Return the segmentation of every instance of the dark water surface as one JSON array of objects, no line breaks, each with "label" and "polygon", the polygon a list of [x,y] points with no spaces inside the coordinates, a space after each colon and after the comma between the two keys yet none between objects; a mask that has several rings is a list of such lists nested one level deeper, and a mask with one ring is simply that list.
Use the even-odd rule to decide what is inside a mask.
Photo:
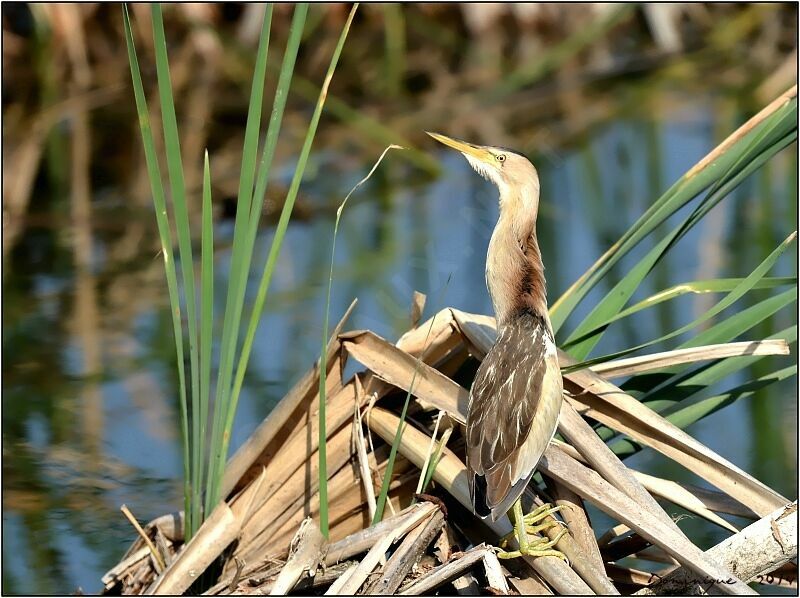
[{"label": "dark water surface", "polygon": [[[82,272],[74,267],[72,237],[60,224],[64,214],[39,214],[9,259],[3,285],[3,586],[6,593],[97,592],[101,575],[118,560],[135,534],[118,509],[124,502],[142,522],[181,505],[181,468],[174,352],[162,264],[149,242],[132,240],[120,248],[122,233],[141,226],[143,238],[151,240],[155,229],[152,213],[130,214],[111,188],[100,190],[94,203],[93,268]],[[448,305],[485,314],[491,309],[484,282],[484,255],[497,212],[495,189],[471,172],[462,157],[434,146],[427,146],[443,164],[442,176],[428,179],[392,152],[372,179],[352,197],[340,229],[331,313],[335,321],[355,296],[360,300],[349,326],[372,329],[393,341],[407,328],[412,290],[428,294],[427,316]],[[560,295],[662,192],[745,118],[720,108],[719,98],[683,97],[670,109],[649,119],[618,120],[596,130],[574,148],[531,155],[543,180],[539,231],[552,301]],[[315,359],[319,347],[333,220],[326,216],[290,225],[240,403],[232,444],[234,451]],[[750,178],[677,245],[646,281],[636,300],[681,281],[746,275],[794,229],[797,215],[796,146],[791,147]],[[794,379],[757,392],[692,426],[689,432],[731,461],[791,499],[796,498],[796,392]],[[647,341],[694,319],[718,299],[699,294],[668,303],[610,329],[597,349],[597,355]],[[327,214],[371,167],[372,156],[344,164],[322,153],[302,189]],[[700,483],[692,474],[646,450],[630,463],[656,475]],[[225,285],[232,223],[223,220],[216,228],[218,290]],[[797,323],[794,305],[752,330],[746,338],[761,338]],[[254,270],[260,274],[274,229],[266,225],[259,236]],[[795,358],[763,358],[749,373],[756,376],[788,366]],[[609,283],[592,293],[564,329],[568,331],[610,287]],[[787,251],[772,275],[796,275],[796,257]],[[652,245],[646,243],[614,271],[613,283]],[[706,549],[724,536],[708,530],[699,543]],[[758,291],[744,298],[737,310],[774,291]],[[124,267],[108,267],[122,251],[133,256]],[[221,326],[225,292],[217,293],[217,326]],[[726,380],[717,391],[745,381],[742,376]],[[708,526],[688,520],[681,526],[709,530]]]}]

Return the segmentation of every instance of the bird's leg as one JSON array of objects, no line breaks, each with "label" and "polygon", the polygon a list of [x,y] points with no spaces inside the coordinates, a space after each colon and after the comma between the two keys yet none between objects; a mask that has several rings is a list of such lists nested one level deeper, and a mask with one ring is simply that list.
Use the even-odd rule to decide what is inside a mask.
[{"label": "bird's leg", "polygon": [[[512,508],[515,530],[502,539],[500,545],[497,556],[505,559],[516,558],[522,556],[538,557],[543,556],[552,556],[566,560],[566,558],[562,552],[552,548],[567,531],[566,527],[552,540],[536,536],[533,540],[527,536],[560,524],[556,522],[548,522],[537,525],[537,523],[558,511],[561,507],[552,507],[548,504],[542,505],[527,515],[523,514],[521,499],[517,499]],[[505,551],[504,549],[511,537],[516,537],[519,547],[518,551]]]},{"label": "bird's leg", "polygon": [[[547,518],[554,513],[561,510],[561,506],[552,507],[548,504],[544,504],[522,517],[525,524],[525,529],[528,535],[533,534],[537,534],[544,530],[564,524],[556,520],[547,521],[541,524],[537,525],[536,524]],[[515,530],[511,532],[502,538],[499,544],[500,548],[505,548],[509,540],[517,536],[519,528],[515,526]],[[517,515],[513,510],[514,514],[514,521],[517,522]]]}]

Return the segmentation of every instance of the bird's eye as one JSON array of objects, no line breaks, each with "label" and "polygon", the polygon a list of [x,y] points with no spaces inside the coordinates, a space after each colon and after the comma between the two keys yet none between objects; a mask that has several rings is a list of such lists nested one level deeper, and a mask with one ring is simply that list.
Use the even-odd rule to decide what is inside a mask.
[{"label": "bird's eye", "polygon": [[497,155],[496,156],[496,160],[501,163],[505,162],[506,158],[505,154],[499,154]]}]

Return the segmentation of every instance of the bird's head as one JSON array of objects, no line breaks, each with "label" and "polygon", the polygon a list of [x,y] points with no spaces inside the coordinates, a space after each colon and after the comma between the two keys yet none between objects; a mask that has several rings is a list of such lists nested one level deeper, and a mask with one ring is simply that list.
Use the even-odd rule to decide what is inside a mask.
[{"label": "bird's head", "polygon": [[510,192],[533,189],[538,198],[539,182],[537,171],[527,158],[520,154],[505,148],[498,147],[477,145],[436,133],[426,132],[433,138],[441,143],[462,153],[475,171],[488,180],[494,183],[500,190],[501,198]]}]

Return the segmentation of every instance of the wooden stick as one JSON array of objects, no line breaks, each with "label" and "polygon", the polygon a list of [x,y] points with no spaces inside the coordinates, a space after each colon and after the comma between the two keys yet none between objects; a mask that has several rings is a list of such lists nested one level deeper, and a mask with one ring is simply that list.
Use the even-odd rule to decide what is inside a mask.
[{"label": "wooden stick", "polygon": [[163,559],[154,545],[131,512],[125,504],[124,504],[119,508],[133,526],[138,534],[143,540],[150,551],[155,561],[157,568],[157,573],[159,574],[167,567]]},{"label": "wooden stick", "polygon": [[571,535],[585,556],[597,571],[604,571],[604,564],[593,529],[589,521],[582,499],[576,494],[559,482],[547,477],[546,480],[557,505],[562,507],[560,514],[566,523]]},{"label": "wooden stick", "polygon": [[482,544],[474,548],[457,556],[447,563],[433,569],[427,574],[420,578],[407,588],[400,592],[400,595],[417,595],[430,594],[435,589],[459,577],[466,571],[482,560],[485,554],[491,550]]},{"label": "wooden stick", "polygon": [[284,595],[292,590],[305,571],[314,572],[323,559],[322,555],[326,542],[318,527],[309,517],[301,525],[292,543],[289,559],[280,572],[270,591],[270,595]]},{"label": "wooden stick", "polygon": [[593,468],[598,473],[616,488],[638,503],[641,508],[649,512],[663,523],[688,540],[683,532],[672,519],[631,473],[620,460],[596,434],[586,421],[582,418],[568,401],[563,401],[560,413],[558,427],[565,437],[581,454]]},{"label": "wooden stick", "polygon": [[404,535],[430,517],[436,508],[432,503],[425,503],[413,516],[404,521],[403,525],[388,531],[370,550],[361,562],[338,591],[337,595],[354,595],[377,565],[391,545]]},{"label": "wooden stick", "polygon": [[753,590],[725,568],[721,567],[693,544],[685,540],[685,536],[676,534],[671,526],[666,525],[648,511],[643,509],[629,497],[604,480],[600,475],[577,462],[555,446],[550,445],[538,466],[542,471],[555,478],[611,516],[625,523],[650,541],[660,546],[685,565],[702,575],[715,580],[731,580],[732,583],[721,584],[720,589],[727,593],[736,594],[753,595]]},{"label": "wooden stick", "polygon": [[[707,557],[718,562],[725,568],[737,571],[741,579],[748,581],[755,581],[788,562],[797,557],[798,519],[797,500],[777,510],[713,547],[706,552]],[[728,585],[728,579],[711,577],[710,581],[706,578],[686,569],[685,565],[681,568],[675,569],[655,584],[636,593],[640,595],[657,595],[681,593],[688,588],[693,589],[699,586],[704,589],[713,584],[717,587]]]},{"label": "wooden stick", "polygon": [[364,593],[386,595],[395,593],[434,538],[441,530],[444,523],[444,515],[441,510],[437,508],[424,526],[420,525],[413,531],[409,533],[387,562],[383,569],[381,577]]}]

